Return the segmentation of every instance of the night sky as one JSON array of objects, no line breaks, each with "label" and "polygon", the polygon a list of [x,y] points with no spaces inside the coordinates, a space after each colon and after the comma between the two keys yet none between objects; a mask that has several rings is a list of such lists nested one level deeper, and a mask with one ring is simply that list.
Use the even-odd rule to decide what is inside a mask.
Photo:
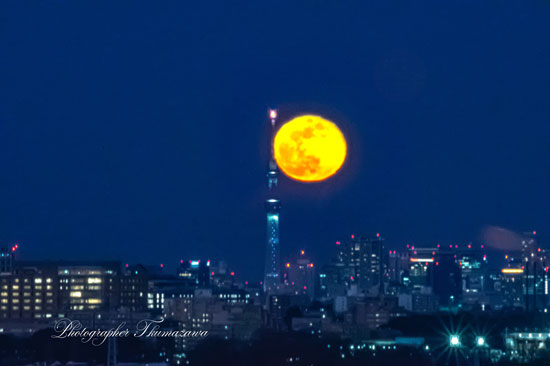
[{"label": "night sky", "polygon": [[0,2],[0,246],[20,242],[20,259],[119,259],[123,261],[172,264],[181,258],[226,258],[244,277],[259,278],[263,270],[268,127],[267,108],[276,105],[283,120],[304,113],[319,114],[338,123],[349,142],[348,160],[339,174],[322,184],[305,184],[281,178],[281,240],[283,258],[303,248],[319,263],[326,262],[334,251],[334,242],[355,234],[380,232],[392,249],[408,243],[423,244],[476,242],[485,225],[497,225],[516,231],[537,230],[542,241],[550,240],[550,1],[363,1],[355,3],[344,1],[176,1],[16,1]]}]

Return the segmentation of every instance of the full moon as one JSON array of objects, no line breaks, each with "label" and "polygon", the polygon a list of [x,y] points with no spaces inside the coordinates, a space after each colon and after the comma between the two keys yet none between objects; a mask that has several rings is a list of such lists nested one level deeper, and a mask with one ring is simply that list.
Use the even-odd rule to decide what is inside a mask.
[{"label": "full moon", "polygon": [[302,182],[316,182],[324,180],[332,176],[340,169],[344,162],[347,154],[347,145],[344,136],[336,124],[321,117],[310,115],[303,115],[295,118],[284,124],[276,133],[273,144],[274,157],[280,169],[289,177]]}]

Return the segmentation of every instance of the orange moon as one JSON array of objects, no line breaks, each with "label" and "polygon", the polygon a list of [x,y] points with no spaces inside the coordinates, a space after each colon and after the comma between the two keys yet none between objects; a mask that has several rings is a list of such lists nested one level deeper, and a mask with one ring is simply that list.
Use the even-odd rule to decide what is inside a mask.
[{"label": "orange moon", "polygon": [[284,124],[276,133],[273,144],[274,157],[280,169],[291,178],[303,182],[317,182],[325,180],[335,174],[341,167],[346,159],[347,151],[347,143],[340,129],[332,122],[318,116],[304,115],[295,118]]}]

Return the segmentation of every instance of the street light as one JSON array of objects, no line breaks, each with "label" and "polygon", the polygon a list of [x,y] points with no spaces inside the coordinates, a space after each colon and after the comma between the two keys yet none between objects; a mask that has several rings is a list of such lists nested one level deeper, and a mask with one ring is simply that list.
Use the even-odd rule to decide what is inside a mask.
[{"label": "street light", "polygon": [[458,335],[451,335],[450,338],[450,346],[453,347],[459,347],[460,345],[460,340]]},{"label": "street light", "polygon": [[485,338],[481,336],[478,336],[476,339],[476,345],[479,347],[484,347],[485,345]]}]

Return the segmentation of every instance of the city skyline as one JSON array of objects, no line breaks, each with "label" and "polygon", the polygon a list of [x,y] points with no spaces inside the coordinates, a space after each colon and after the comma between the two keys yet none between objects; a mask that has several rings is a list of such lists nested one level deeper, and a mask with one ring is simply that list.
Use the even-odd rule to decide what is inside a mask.
[{"label": "city skyline", "polygon": [[[204,346],[218,361],[225,358],[210,348],[221,351],[219,342],[231,347],[245,341],[248,351],[239,348],[238,352],[260,352],[265,357],[276,357],[281,362],[296,358],[313,359],[318,352],[310,353],[311,342],[322,349],[338,348],[329,355],[331,364],[348,357],[355,360],[374,358],[381,362],[400,363],[403,352],[422,364],[431,364],[445,358],[454,365],[479,359],[486,365],[508,360],[514,364],[545,360],[549,355],[550,331],[547,327],[550,304],[548,249],[540,247],[534,231],[521,236],[521,251],[507,254],[501,266],[490,265],[493,259],[484,245],[435,245],[428,247],[407,246],[401,250],[386,250],[383,237],[378,233],[373,236],[351,235],[347,240],[335,243],[331,263],[315,264],[304,250],[282,265],[280,282],[275,278],[272,286],[262,286],[261,282],[249,282],[237,276],[238,269],[225,262],[203,259],[181,259],[177,271],[170,271],[164,266],[148,266],[110,261],[26,261],[12,259],[21,246],[0,249],[0,338],[14,344],[16,348],[3,346],[0,356],[18,361],[69,359],[48,336],[60,331],[51,325],[76,321],[87,327],[105,329],[120,324],[136,326],[145,318],[163,325],[156,334],[173,334],[177,332],[203,332],[200,339],[175,339],[162,342],[142,342],[130,353],[117,351],[117,343],[126,347],[126,341],[109,338],[97,352],[71,345],[73,360],[93,360],[98,355],[113,365],[123,360],[158,360],[170,364],[219,364],[203,358]],[[278,345],[267,355],[258,348],[258,342],[276,336],[280,341],[295,339],[296,347]],[[47,354],[27,355],[28,345],[16,336],[42,340],[33,346],[42,349],[54,347],[59,350]],[[247,361],[256,356],[243,356]]]}]

